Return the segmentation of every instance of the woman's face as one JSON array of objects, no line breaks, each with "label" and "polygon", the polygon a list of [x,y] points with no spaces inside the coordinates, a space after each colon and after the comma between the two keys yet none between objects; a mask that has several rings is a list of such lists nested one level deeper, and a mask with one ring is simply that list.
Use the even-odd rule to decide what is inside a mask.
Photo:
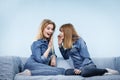
[{"label": "woman's face", "polygon": [[53,24],[48,24],[45,29],[44,28],[43,34],[45,38],[50,38],[52,35],[54,31],[54,29],[53,31],[54,27]]},{"label": "woman's face", "polygon": [[61,30],[58,36],[59,38],[64,39],[64,34]]}]

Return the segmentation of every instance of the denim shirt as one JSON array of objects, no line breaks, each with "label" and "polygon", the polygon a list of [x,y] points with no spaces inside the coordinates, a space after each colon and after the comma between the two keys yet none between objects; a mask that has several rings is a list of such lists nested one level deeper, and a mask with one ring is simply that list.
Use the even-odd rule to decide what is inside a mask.
[{"label": "denim shirt", "polygon": [[43,56],[44,52],[46,51],[48,47],[49,41],[44,39],[40,39],[38,40],[33,42],[33,45],[32,43],[31,48],[32,54],[30,58],[31,60],[29,61],[36,62],[46,64],[48,64],[52,55],[55,55],[54,49],[52,53],[52,49],[50,52],[47,58]]},{"label": "denim shirt", "polygon": [[77,69],[82,69],[82,67],[83,67],[90,64],[94,64],[90,57],[87,47],[86,43],[85,42],[82,38],[80,38],[74,42],[72,48],[70,49],[64,49],[63,46],[59,47],[61,53],[64,59],[69,59],[70,56],[73,62],[74,67]]}]

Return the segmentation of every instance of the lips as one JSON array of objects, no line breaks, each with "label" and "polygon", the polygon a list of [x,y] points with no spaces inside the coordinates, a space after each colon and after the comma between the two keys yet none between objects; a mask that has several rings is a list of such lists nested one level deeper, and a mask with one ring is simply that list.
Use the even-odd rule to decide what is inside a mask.
[{"label": "lips", "polygon": [[47,36],[51,36],[52,34],[47,33]]},{"label": "lips", "polygon": [[58,37],[62,37],[63,36],[59,34]]}]

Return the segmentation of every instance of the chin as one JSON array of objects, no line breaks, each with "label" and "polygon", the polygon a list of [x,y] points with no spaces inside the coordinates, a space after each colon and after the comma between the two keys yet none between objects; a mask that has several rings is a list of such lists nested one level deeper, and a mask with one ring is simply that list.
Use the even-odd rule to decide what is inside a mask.
[{"label": "chin", "polygon": [[48,39],[51,37],[46,37]]}]

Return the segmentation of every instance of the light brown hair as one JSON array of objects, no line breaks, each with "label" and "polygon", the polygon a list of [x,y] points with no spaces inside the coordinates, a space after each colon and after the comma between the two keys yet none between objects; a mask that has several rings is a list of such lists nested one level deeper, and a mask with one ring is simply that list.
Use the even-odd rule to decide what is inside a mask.
[{"label": "light brown hair", "polygon": [[55,28],[56,26],[54,22],[48,19],[44,19],[41,23],[38,34],[37,33],[36,40],[44,38],[44,37],[43,33],[44,29],[48,26],[46,25],[53,24],[53,31],[55,31]]},{"label": "light brown hair", "polygon": [[74,26],[70,23],[66,24],[64,24],[60,27],[60,31],[64,33],[63,47],[69,49],[67,48],[72,48],[72,46],[73,42],[77,40],[79,37],[79,36],[74,28]]}]

